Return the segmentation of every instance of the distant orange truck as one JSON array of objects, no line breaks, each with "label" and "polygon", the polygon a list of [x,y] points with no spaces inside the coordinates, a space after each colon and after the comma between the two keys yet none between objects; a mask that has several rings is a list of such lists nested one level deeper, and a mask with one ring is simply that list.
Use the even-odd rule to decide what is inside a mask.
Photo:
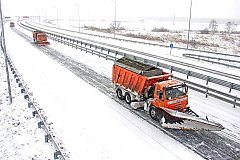
[{"label": "distant orange truck", "polygon": [[33,31],[33,39],[34,43],[42,45],[50,44],[49,43],[47,40],[47,36],[45,32],[41,31]]},{"label": "distant orange truck", "polygon": [[10,27],[15,27],[15,26],[14,22],[10,22]]}]

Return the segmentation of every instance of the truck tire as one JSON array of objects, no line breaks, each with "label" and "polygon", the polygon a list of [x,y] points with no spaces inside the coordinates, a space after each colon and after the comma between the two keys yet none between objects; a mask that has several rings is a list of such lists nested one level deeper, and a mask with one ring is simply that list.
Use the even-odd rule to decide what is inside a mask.
[{"label": "truck tire", "polygon": [[125,100],[127,104],[131,104],[132,99],[131,101],[131,95],[128,93],[126,93],[125,96]]},{"label": "truck tire", "polygon": [[151,106],[150,107],[149,114],[152,119],[158,121],[159,120],[158,115],[158,111],[155,107]]},{"label": "truck tire", "polygon": [[121,100],[125,99],[124,98],[122,92],[122,90],[118,88],[116,91],[117,97]]}]

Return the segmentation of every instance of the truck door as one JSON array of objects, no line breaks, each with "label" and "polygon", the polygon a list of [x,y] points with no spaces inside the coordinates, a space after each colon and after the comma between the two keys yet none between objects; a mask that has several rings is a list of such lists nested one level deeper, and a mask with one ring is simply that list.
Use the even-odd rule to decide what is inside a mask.
[{"label": "truck door", "polygon": [[152,102],[152,106],[153,105],[156,107],[165,107],[165,95],[162,89],[159,85],[156,84],[154,92],[154,98]]}]

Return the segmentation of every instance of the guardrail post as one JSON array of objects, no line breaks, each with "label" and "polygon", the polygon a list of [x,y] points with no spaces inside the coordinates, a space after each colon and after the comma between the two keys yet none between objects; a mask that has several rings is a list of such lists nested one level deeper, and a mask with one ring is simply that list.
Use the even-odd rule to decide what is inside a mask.
[{"label": "guardrail post", "polygon": [[42,125],[44,125],[43,121],[39,121],[41,122],[38,122],[38,128],[42,128]]},{"label": "guardrail post", "polygon": [[18,78],[16,78],[16,83],[19,83],[20,81],[20,79]]},{"label": "guardrail post", "polygon": [[237,95],[234,100],[233,108],[235,108],[236,107]]},{"label": "guardrail post", "polygon": [[206,90],[205,97],[208,98],[208,87]]},{"label": "guardrail post", "polygon": [[28,102],[28,108],[30,108],[34,105],[33,104],[32,102]]},{"label": "guardrail post", "polygon": [[210,78],[208,77],[210,76],[207,76],[206,84],[207,86]]},{"label": "guardrail post", "polygon": [[48,134],[46,135],[45,136],[45,143],[48,143],[51,137],[51,136],[52,135]]},{"label": "guardrail post", "polygon": [[54,159],[58,159],[58,156],[62,154],[61,153],[60,151],[56,151],[55,153],[54,151]]},{"label": "guardrail post", "polygon": [[30,95],[26,94],[24,95],[24,99],[29,100],[29,96]]},{"label": "guardrail post", "polygon": [[36,110],[32,112],[33,117],[35,117],[38,113]]},{"label": "guardrail post", "polygon": [[190,75],[190,71],[188,71],[187,74],[187,80]]},{"label": "guardrail post", "polygon": [[22,87],[23,86],[21,82],[18,84],[18,87]]},{"label": "guardrail post", "polygon": [[231,83],[230,86],[229,92],[230,94],[233,87],[233,83]]},{"label": "guardrail post", "polygon": [[25,93],[25,89],[23,87],[21,90],[21,93]]}]

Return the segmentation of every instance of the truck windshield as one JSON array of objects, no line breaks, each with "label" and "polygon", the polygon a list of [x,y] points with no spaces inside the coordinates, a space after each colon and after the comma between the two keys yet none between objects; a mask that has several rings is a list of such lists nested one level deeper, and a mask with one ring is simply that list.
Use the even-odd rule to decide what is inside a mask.
[{"label": "truck windshield", "polygon": [[169,99],[175,98],[186,95],[186,85],[181,85],[179,86],[169,87],[165,89],[166,91],[166,98]]}]

